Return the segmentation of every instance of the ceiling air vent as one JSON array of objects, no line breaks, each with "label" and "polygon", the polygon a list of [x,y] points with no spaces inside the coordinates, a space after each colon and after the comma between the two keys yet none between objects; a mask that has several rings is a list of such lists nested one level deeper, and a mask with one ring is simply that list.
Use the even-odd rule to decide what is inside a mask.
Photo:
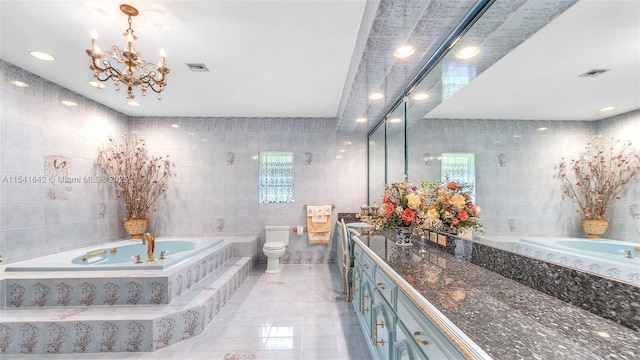
[{"label": "ceiling air vent", "polygon": [[193,72],[209,72],[209,70],[204,63],[186,63],[186,66]]},{"label": "ceiling air vent", "polygon": [[581,77],[595,77],[600,75],[610,70],[611,69],[592,69],[578,76]]}]

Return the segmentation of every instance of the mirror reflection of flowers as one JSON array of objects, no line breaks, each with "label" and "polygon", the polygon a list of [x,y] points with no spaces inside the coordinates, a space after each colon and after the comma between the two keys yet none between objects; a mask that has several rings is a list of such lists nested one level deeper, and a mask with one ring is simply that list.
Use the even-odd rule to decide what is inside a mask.
[{"label": "mirror reflection of flowers", "polygon": [[470,229],[478,231],[482,231],[483,226],[479,219],[480,208],[473,202],[470,195],[472,186],[450,181],[445,184],[429,183],[429,200],[423,211],[426,218],[424,222],[425,228],[454,232],[459,234]]},{"label": "mirror reflection of flowers", "polygon": [[418,228],[423,223],[423,214],[421,210],[424,206],[426,202],[427,192],[423,183],[419,186],[405,181],[389,184],[384,184],[385,191],[382,196],[382,204],[380,208],[380,213],[381,217],[378,224],[381,230],[390,229],[394,229],[400,227],[408,227],[412,232]]}]

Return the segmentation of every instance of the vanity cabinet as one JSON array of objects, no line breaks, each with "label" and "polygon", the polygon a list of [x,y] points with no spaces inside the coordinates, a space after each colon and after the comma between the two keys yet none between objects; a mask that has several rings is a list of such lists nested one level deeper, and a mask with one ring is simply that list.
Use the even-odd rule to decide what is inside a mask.
[{"label": "vanity cabinet", "polygon": [[375,359],[386,360],[398,360],[402,359],[415,360],[467,359],[464,353],[453,344],[452,340],[442,333],[434,323],[421,309],[424,305],[412,300],[415,293],[399,285],[402,281],[397,273],[385,266],[384,262],[369,250],[365,250],[366,246],[358,238],[354,238],[353,251],[354,261],[352,290],[353,294],[353,305],[368,342],[371,351]]}]

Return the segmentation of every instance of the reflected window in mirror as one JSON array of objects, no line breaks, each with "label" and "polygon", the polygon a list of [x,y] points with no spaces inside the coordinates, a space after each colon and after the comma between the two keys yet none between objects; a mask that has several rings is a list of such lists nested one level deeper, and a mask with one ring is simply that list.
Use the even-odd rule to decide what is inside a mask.
[{"label": "reflected window in mirror", "polygon": [[294,203],[294,157],[292,152],[269,151],[259,152],[259,203]]},{"label": "reflected window in mirror", "polygon": [[476,64],[463,64],[456,62],[450,62],[443,66],[442,89],[442,99],[443,101],[451,96],[470,83],[470,81],[476,78],[477,74],[477,68]]},{"label": "reflected window in mirror", "polygon": [[475,200],[475,157],[474,153],[442,153],[441,159],[441,179],[443,182],[450,181],[454,181],[460,184],[470,185],[471,189],[471,197],[474,202]]}]

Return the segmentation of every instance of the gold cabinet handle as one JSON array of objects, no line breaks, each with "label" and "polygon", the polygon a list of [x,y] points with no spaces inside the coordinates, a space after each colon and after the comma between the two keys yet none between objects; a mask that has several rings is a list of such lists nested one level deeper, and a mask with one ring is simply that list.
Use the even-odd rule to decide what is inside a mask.
[{"label": "gold cabinet handle", "polygon": [[366,293],[364,295],[363,293],[363,298],[368,299],[369,299],[369,295],[370,294]]},{"label": "gold cabinet handle", "polygon": [[362,267],[366,269],[370,269],[369,268],[368,264],[363,264]]},{"label": "gold cabinet handle", "polygon": [[368,313],[369,311],[369,309],[368,308],[364,308],[363,311],[364,313]]},{"label": "gold cabinet handle", "polygon": [[377,340],[377,330],[378,326],[382,326],[380,327],[384,328],[384,322],[383,320],[379,322],[381,323],[376,322],[373,330],[373,341],[374,345],[377,345],[384,346],[384,339]]},{"label": "gold cabinet handle", "polygon": [[422,332],[416,331],[413,333],[413,337],[416,342],[422,345],[427,345],[428,343],[428,341],[426,340],[419,339],[419,336],[423,334],[420,333]]},{"label": "gold cabinet handle", "polygon": [[385,290],[385,287],[383,283],[378,283],[377,286],[380,290]]}]

